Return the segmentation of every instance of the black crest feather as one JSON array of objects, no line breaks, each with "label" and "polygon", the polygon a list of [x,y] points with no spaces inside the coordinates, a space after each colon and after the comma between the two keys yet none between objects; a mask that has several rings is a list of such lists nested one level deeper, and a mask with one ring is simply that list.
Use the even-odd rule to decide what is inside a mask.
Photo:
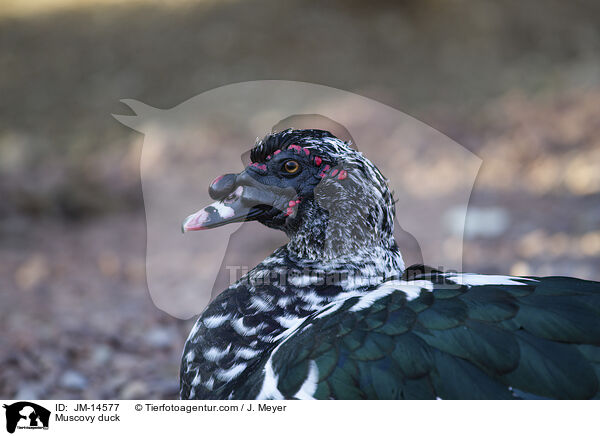
[{"label": "black crest feather", "polygon": [[267,156],[278,150],[283,150],[292,144],[305,145],[307,140],[314,140],[328,137],[338,139],[328,131],[312,129],[296,130],[288,129],[280,132],[270,134],[259,140],[255,146],[251,151],[250,157],[252,162],[264,162]]}]

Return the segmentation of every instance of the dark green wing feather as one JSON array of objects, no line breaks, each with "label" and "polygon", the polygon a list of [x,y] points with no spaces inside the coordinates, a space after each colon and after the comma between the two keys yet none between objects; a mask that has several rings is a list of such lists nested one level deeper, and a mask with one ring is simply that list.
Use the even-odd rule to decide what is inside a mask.
[{"label": "dark green wing feather", "polygon": [[[561,277],[518,279],[477,276],[477,280],[459,275],[458,285],[448,282],[453,278],[431,275],[412,282],[399,281],[386,284],[387,290],[375,289],[370,297],[354,297],[335,303],[308,318],[261,363],[270,370],[260,372],[262,378],[253,379],[253,394],[267,398],[275,391],[278,398],[393,399],[499,399],[532,398],[587,399],[599,396],[600,361],[600,283]],[[264,388],[266,384],[272,385],[270,390]],[[415,286],[423,287],[415,293]]]}]

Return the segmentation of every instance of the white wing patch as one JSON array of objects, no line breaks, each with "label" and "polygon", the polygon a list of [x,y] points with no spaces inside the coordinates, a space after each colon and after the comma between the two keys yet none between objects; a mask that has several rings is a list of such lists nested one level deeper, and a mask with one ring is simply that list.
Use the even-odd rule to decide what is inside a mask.
[{"label": "white wing patch", "polygon": [[284,338],[283,342],[276,347],[271,354],[271,357],[277,349],[291,336],[306,319],[307,317],[297,318],[292,322],[288,323],[287,329],[274,338],[275,342]]},{"label": "white wing patch", "polygon": [[194,378],[191,382],[191,386],[197,386],[201,381],[201,377],[199,373],[196,373]]},{"label": "white wing patch", "polygon": [[325,299],[324,297],[319,296],[316,292],[312,291],[310,292],[306,292],[301,295],[301,299],[311,305],[317,308],[322,304]]},{"label": "white wing patch", "polygon": [[[298,317],[291,315],[293,316],[282,316],[278,317],[275,319],[281,326],[287,330],[287,329],[294,328],[294,329],[302,322],[307,318],[302,318]],[[300,323],[298,322],[300,319]]]},{"label": "white wing patch", "polygon": [[219,380],[227,382],[237,377],[246,369],[247,365],[243,363],[242,363],[231,366],[233,367],[226,370],[220,370],[216,371],[216,376]]},{"label": "white wing patch", "polygon": [[284,308],[293,300],[289,297],[280,297],[278,301],[277,302],[277,306]]},{"label": "white wing patch", "polygon": [[278,381],[278,377],[275,373],[272,366],[272,359],[273,353],[279,348],[277,347],[271,354],[271,355],[265,366],[265,372],[262,385],[261,390],[255,399],[264,399],[283,400],[284,398],[280,391],[279,391],[277,387]]},{"label": "white wing patch", "polygon": [[194,360],[195,356],[195,354],[194,350],[190,350],[186,355],[185,358],[187,363],[188,363]]},{"label": "white wing patch", "polygon": [[228,320],[230,319],[231,315],[227,314],[225,315],[217,315],[205,318],[202,322],[208,328],[215,328],[220,326]]},{"label": "white wing patch", "polygon": [[316,276],[308,275],[302,275],[300,276],[294,276],[289,278],[289,282],[293,285],[297,287],[307,287],[316,283],[317,283],[323,279],[319,277],[315,275]]},{"label": "white wing patch", "polygon": [[212,390],[214,385],[214,379],[211,377],[207,382],[203,383],[205,387],[209,390]]},{"label": "white wing patch", "polygon": [[307,377],[298,391],[294,396],[296,399],[305,400],[315,400],[314,395],[317,389],[319,374],[318,367],[315,361],[311,360],[309,363],[309,372]]},{"label": "white wing patch", "polygon": [[316,319],[325,317],[335,312],[340,308],[341,308],[345,300],[338,300],[340,301],[335,301],[326,305],[320,313],[315,317]]},{"label": "white wing patch", "polygon": [[243,336],[250,336],[255,335],[259,332],[259,327],[246,327],[244,324],[244,319],[245,318],[241,317],[231,321],[231,325],[234,330],[239,334]]},{"label": "white wing patch", "polygon": [[246,360],[249,360],[255,357],[259,354],[260,354],[260,351],[251,348],[243,347],[236,350],[235,355],[236,358],[242,358]]},{"label": "white wing patch", "polygon": [[230,345],[225,348],[221,349],[219,349],[216,347],[211,347],[207,350],[203,352],[203,355],[205,359],[212,362],[216,362],[227,354],[228,354],[230,349],[231,345]]},{"label": "white wing patch", "polygon": [[449,273],[444,275],[444,277],[459,285],[473,286],[494,285],[525,285],[522,281],[536,282],[538,280],[519,277],[500,275],[486,275],[470,273]]},{"label": "white wing patch", "polygon": [[359,300],[350,310],[352,312],[360,311],[371,306],[376,301],[395,292],[402,292],[406,294],[408,300],[410,301],[418,297],[423,289],[433,290],[433,285],[430,281],[423,280],[407,281],[401,280],[387,281],[374,290],[363,295]]},{"label": "white wing patch", "polygon": [[260,391],[256,398],[257,399],[271,399],[280,400],[285,398],[278,389],[277,386],[279,377],[275,372],[273,368],[273,358],[281,346],[295,333],[306,318],[297,318],[297,320],[287,329],[275,338],[275,340],[282,340],[273,350],[270,354],[268,359],[265,365],[263,383]]},{"label": "white wing patch", "polygon": [[251,303],[250,307],[256,308],[257,309],[261,311],[267,311],[272,309],[272,304],[259,297],[255,296],[251,296]]}]

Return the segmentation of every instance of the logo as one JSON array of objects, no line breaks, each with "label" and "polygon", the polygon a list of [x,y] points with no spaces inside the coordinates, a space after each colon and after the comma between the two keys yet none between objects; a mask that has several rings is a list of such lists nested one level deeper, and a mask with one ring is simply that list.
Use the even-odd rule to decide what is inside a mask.
[{"label": "logo", "polygon": [[2,405],[6,410],[6,428],[9,433],[14,433],[15,429],[48,429],[51,412],[45,408],[34,403],[25,401],[21,401],[8,405]]}]

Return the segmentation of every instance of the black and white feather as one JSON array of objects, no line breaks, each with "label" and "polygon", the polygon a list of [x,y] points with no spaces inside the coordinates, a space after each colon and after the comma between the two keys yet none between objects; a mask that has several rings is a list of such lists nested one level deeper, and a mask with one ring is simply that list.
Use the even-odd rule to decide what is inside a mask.
[{"label": "black and white feather", "polygon": [[[294,188],[299,199],[293,213],[279,209],[275,200],[254,215],[261,223],[287,232],[291,242],[273,253],[214,300],[196,322],[184,347],[181,370],[181,398],[198,399],[504,399],[530,398],[599,399],[600,386],[600,283],[562,277],[519,277],[445,273],[421,266],[406,269],[393,237],[394,203],[383,176],[370,161],[328,132],[310,130],[288,131],[266,136],[251,152],[253,162],[230,189],[246,188],[258,180],[264,187]],[[278,179],[279,164],[292,157],[302,164],[303,178]]]}]

